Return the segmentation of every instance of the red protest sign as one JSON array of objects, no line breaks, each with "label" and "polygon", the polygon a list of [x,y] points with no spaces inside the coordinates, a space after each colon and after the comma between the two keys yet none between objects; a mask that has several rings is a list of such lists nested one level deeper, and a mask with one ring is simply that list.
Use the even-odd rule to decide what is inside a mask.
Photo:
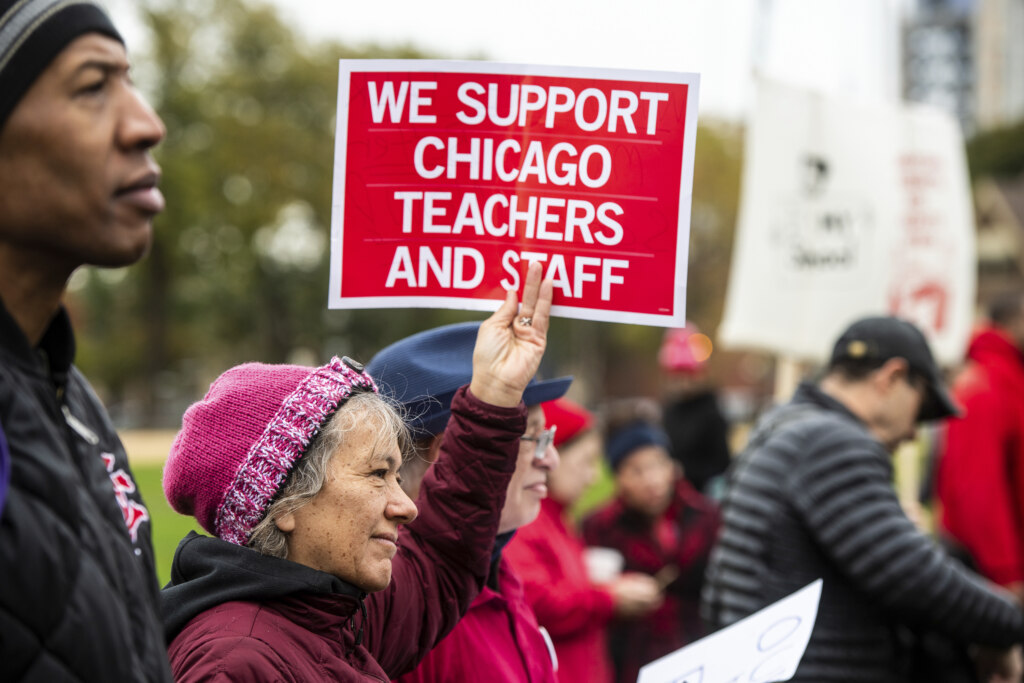
[{"label": "red protest sign", "polygon": [[685,282],[698,79],[697,75],[413,60],[341,60],[334,189],[330,306],[338,308],[393,307],[444,307],[489,310],[498,306],[508,288],[520,288],[529,261],[539,260],[554,283],[554,313],[570,317],[676,326],[685,322]]}]

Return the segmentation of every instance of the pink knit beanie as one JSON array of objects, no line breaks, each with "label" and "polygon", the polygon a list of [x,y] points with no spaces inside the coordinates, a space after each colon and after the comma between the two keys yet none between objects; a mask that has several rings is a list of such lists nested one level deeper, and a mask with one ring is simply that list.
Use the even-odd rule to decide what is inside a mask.
[{"label": "pink knit beanie", "polygon": [[190,406],[183,418],[183,425],[172,446],[163,475],[163,490],[171,506],[179,513],[194,516],[205,530],[226,541],[244,546],[290,472],[329,417],[357,390],[377,391],[374,382],[356,361],[334,357],[329,364],[319,368],[291,365],[243,364],[227,371],[214,381],[204,399]]}]

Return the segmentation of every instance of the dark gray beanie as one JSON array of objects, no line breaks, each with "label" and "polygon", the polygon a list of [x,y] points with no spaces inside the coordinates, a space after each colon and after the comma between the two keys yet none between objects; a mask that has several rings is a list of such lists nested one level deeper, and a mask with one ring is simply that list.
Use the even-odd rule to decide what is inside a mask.
[{"label": "dark gray beanie", "polygon": [[85,33],[98,32],[123,43],[122,38],[101,6],[96,2],[85,0],[0,0],[0,131],[17,104],[38,77],[70,42]]}]

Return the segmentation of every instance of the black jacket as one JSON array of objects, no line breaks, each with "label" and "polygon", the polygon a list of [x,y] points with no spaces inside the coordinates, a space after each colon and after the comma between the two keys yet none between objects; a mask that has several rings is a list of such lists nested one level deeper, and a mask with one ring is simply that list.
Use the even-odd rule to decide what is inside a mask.
[{"label": "black jacket", "polygon": [[790,403],[765,416],[751,437],[751,444],[736,463],[723,509],[723,531],[711,557],[703,596],[705,616],[717,627],[728,625],[822,577],[823,587],[817,620],[795,681],[900,681],[896,633],[907,627],[936,631],[962,643],[979,643],[1003,647],[1022,640],[1024,617],[1019,609],[949,558],[905,516],[893,488],[891,457],[854,414],[812,384],[803,384]]},{"label": "black jacket", "polygon": [[663,425],[670,440],[672,457],[682,464],[684,475],[699,492],[708,493],[708,483],[714,478],[725,473],[731,461],[728,440],[728,424],[718,404],[717,396],[710,390],[703,390],[698,393],[668,401],[664,407]]},{"label": "black jacket", "polygon": [[13,319],[0,304],[0,416],[11,453],[10,486],[0,522],[0,681],[170,681],[157,604],[157,587],[148,513],[135,484],[122,446],[104,410],[83,376],[72,366],[74,339],[67,315],[62,309],[47,330],[38,348],[33,349]]}]

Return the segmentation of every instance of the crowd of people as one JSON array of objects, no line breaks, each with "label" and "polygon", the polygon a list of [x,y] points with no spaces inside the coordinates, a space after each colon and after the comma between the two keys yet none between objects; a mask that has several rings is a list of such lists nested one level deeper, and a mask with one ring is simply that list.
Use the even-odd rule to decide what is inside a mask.
[{"label": "crowd of people", "polygon": [[[919,328],[889,316],[856,320],[838,337],[824,373],[760,419],[741,455],[730,457],[727,425],[689,339],[695,329],[669,331],[659,359],[669,387],[660,405],[640,398],[585,406],[566,397],[573,379],[537,377],[547,342],[553,288],[536,262],[527,271],[521,301],[514,290],[487,320],[429,329],[384,347],[366,366],[343,355],[317,367],[247,363],[226,370],[186,412],[164,469],[163,488],[170,505],[202,526],[179,543],[167,587],[157,586],[150,519],[121,443],[104,408],[75,364],[74,331],[62,302],[69,277],[80,265],[125,266],[144,256],[163,202],[151,150],[165,136],[164,124],[134,88],[122,38],[100,6],[85,0],[0,0],[0,679],[36,681],[379,680],[633,683],[642,667],[821,578],[823,585],[817,621],[794,681],[1020,681],[1024,616],[1024,292],[995,298],[951,392]],[[893,489],[892,451],[932,420],[946,424],[935,465],[941,546],[907,518]],[[580,517],[578,504],[603,470],[615,491]]]}]

